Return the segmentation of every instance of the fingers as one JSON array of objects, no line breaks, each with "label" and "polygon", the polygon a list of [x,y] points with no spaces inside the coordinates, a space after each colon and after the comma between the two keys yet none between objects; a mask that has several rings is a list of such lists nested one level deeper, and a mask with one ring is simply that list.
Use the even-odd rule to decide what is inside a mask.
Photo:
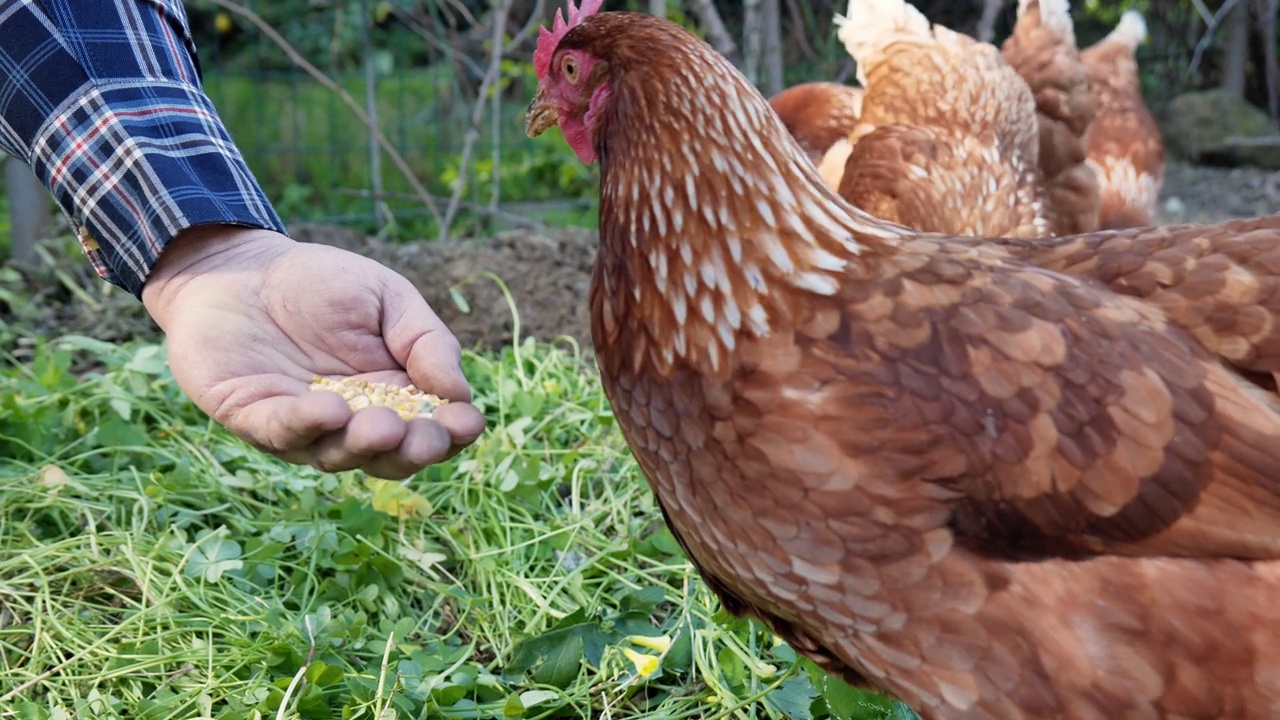
[{"label": "fingers", "polygon": [[475,407],[466,403],[451,403],[437,409],[432,418],[417,418],[406,423],[391,410],[383,408],[368,408],[355,413],[346,429],[331,434],[315,444],[313,465],[325,471],[333,472],[358,468],[375,477],[393,479],[409,477],[426,466],[448,459],[475,441],[485,428],[485,418]]},{"label": "fingers", "polygon": [[261,450],[279,455],[310,446],[320,438],[347,425],[352,413],[341,396],[332,392],[306,392],[299,396],[281,395],[261,399],[245,406],[226,421],[227,427],[234,433]]},{"label": "fingers", "polygon": [[482,413],[474,406],[469,403],[459,402],[452,402],[436,409],[432,419],[446,430],[455,449],[450,455],[472,443],[482,434],[486,426],[486,421]]},{"label": "fingers", "polygon": [[[353,414],[339,395],[329,392],[311,392],[298,397],[280,397],[265,399],[245,408],[232,429],[252,444],[289,462],[311,465],[327,473],[360,469],[376,477],[394,479],[407,477],[427,466],[448,459],[474,441],[485,430],[484,416],[470,403],[450,403],[437,409],[432,418],[419,418],[406,422],[390,408],[369,407]],[[257,427],[265,430],[258,434],[240,430]]]},{"label": "fingers", "polygon": [[386,323],[383,329],[386,344],[392,355],[406,370],[415,386],[425,391],[456,402],[470,402],[472,392],[460,366],[461,348],[456,338],[410,283],[398,274],[394,279],[389,281],[385,301]]}]

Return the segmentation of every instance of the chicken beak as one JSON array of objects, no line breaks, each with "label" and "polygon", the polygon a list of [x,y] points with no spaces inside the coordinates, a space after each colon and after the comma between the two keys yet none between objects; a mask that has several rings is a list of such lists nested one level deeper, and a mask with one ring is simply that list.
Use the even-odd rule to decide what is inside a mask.
[{"label": "chicken beak", "polygon": [[558,112],[553,103],[546,99],[540,89],[528,109],[525,120],[525,127],[528,137],[536,138],[559,121]]}]

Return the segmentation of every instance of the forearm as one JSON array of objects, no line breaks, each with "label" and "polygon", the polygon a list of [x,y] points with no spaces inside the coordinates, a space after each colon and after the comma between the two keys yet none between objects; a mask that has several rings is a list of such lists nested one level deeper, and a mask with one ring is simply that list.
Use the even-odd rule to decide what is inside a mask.
[{"label": "forearm", "polygon": [[282,224],[246,165],[201,86],[194,49],[180,2],[171,0],[0,0],[0,147],[29,163],[74,224],[86,251],[101,276],[138,296],[165,245],[185,229],[205,224],[230,224],[284,231]]}]

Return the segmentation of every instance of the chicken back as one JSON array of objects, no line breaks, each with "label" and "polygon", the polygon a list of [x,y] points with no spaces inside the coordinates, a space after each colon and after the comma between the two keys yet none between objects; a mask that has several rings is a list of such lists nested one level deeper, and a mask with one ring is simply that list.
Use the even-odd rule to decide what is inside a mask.
[{"label": "chicken back", "polygon": [[[754,86],[712,48],[672,23],[637,13],[596,13],[596,1],[544,33],[535,60],[540,86],[525,121],[531,137],[556,124],[580,158],[601,163],[600,247],[589,301],[602,381],[621,428],[678,539],[728,610],[754,615],[832,672],[864,677],[908,702],[926,718],[1268,718],[1280,715],[1280,561],[1280,406],[1265,374],[1274,362],[1280,218],[1218,227],[1099,233],[1042,244],[917,233],[876,219],[833,194]],[[1182,264],[1172,253],[1199,248]]]}]

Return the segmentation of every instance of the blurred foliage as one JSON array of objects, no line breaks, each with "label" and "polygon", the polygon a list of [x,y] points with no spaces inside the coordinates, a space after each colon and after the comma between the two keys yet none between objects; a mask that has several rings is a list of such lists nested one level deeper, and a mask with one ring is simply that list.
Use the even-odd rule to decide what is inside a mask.
[{"label": "blurred foliage", "polygon": [[[431,193],[445,197],[461,183],[465,202],[486,205],[497,182],[502,204],[590,199],[594,192],[595,169],[584,167],[563,143],[526,139],[521,118],[536,85],[529,64],[534,36],[507,51],[502,64],[500,116],[495,127],[487,107],[465,174],[461,154],[490,50],[491,2],[483,0],[243,0],[306,58],[341,84],[358,102],[364,99],[364,31],[368,28],[380,126]],[[368,133],[343,102],[293,65],[282,51],[251,24],[205,0],[188,0],[187,6],[209,92],[258,177],[287,220],[322,220],[374,230]],[[1138,52],[1147,100],[1157,112],[1178,93],[1221,84],[1224,32],[1219,28],[1194,75],[1187,71],[1196,45],[1206,32],[1192,0],[1078,0],[1071,5],[1081,46],[1093,43],[1112,29],[1123,11],[1133,6],[1146,14],[1151,38]],[[834,37],[833,14],[846,8],[845,0],[782,0],[786,84],[818,79],[852,80],[852,62]],[[388,158],[382,158],[382,180],[399,234],[410,237],[436,234],[428,216]],[[963,32],[975,32],[983,0],[920,0],[913,3],[934,21]],[[515,0],[508,22],[507,41],[531,20],[544,21],[561,0],[547,0],[540,18],[533,18],[536,0]],[[1265,108],[1262,47],[1254,34],[1246,93],[1250,101]],[[742,3],[719,0],[717,5],[730,30],[740,38]],[[1008,0],[995,26],[997,44],[1009,34],[1016,18],[1016,0]],[[491,225],[485,215],[462,212],[457,232],[485,231]],[[668,0],[668,17],[698,32],[695,22],[678,0]],[[648,0],[608,0],[608,10],[647,10]],[[1224,0],[1205,0],[1213,12]]]}]

